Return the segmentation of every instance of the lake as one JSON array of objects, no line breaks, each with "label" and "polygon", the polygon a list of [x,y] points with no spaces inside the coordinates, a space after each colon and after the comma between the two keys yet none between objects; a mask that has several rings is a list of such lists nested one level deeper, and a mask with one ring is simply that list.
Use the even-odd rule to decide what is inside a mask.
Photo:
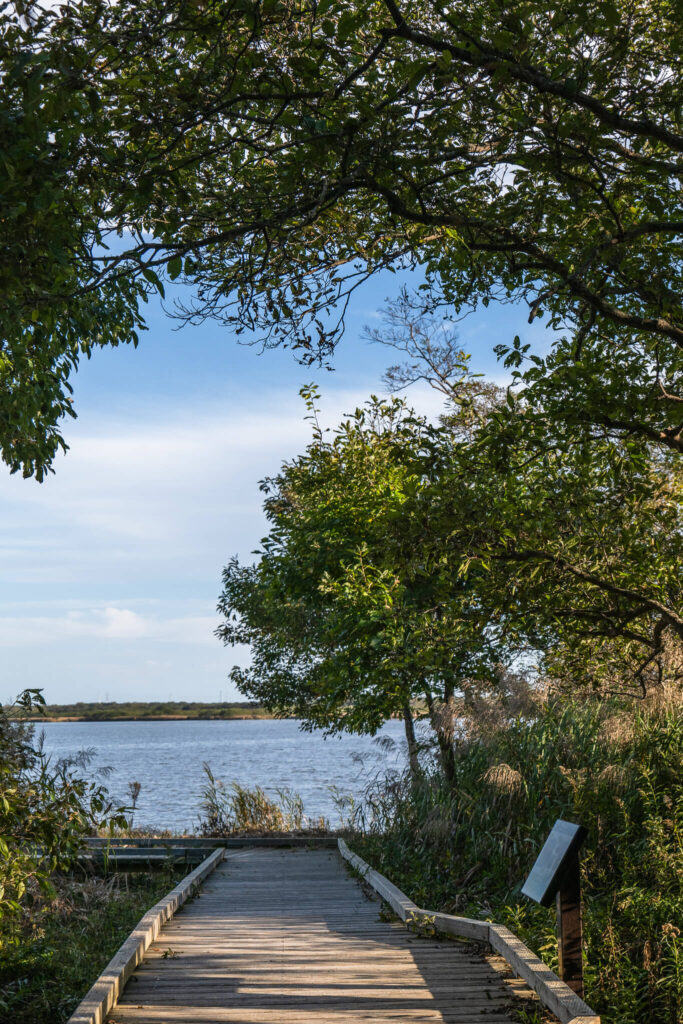
[{"label": "lake", "polygon": [[303,732],[295,720],[194,721],[142,722],[59,722],[43,724],[45,750],[58,759],[91,747],[96,753],[87,774],[92,775],[100,765],[114,769],[105,782],[117,803],[130,803],[127,786],[131,780],[142,784],[133,824],[177,831],[191,830],[198,824],[204,780],[203,763],[208,762],[215,777],[227,784],[234,780],[247,787],[259,785],[272,796],[278,788],[288,788],[302,796],[305,814],[312,820],[324,815],[334,827],[340,818],[330,791],[331,786],[357,799],[371,778],[405,766],[405,745],[403,723],[399,720],[387,722],[378,735],[392,742],[378,742],[371,737],[346,735],[326,738],[321,731]]}]

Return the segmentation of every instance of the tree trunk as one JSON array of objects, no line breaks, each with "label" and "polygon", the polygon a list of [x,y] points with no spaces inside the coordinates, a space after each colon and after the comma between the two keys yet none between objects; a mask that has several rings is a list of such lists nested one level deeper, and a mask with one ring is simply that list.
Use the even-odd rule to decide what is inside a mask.
[{"label": "tree trunk", "polygon": [[456,780],[455,757],[453,739],[446,736],[440,732],[437,735],[440,749],[442,766],[447,780],[450,784],[454,784]]},{"label": "tree trunk", "polygon": [[455,758],[453,742],[453,714],[452,710],[453,688],[451,684],[446,684],[444,688],[444,700],[441,705],[437,707],[434,702],[431,694],[427,689],[426,696],[432,726],[436,734],[440,752],[440,758],[444,774],[449,783],[454,784],[456,779]]},{"label": "tree trunk", "polygon": [[420,776],[420,768],[417,743],[415,733],[413,716],[409,704],[406,702],[403,707],[403,716],[408,750],[409,766],[412,780],[414,781]]}]

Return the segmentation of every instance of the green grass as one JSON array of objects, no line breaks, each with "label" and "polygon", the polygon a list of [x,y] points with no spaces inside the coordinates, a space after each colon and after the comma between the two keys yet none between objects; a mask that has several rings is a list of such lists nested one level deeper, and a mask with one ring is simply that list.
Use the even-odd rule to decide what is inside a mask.
[{"label": "green grass", "polygon": [[114,954],[144,914],[176,885],[184,872],[165,871],[157,873],[132,873],[82,881],[67,877],[56,879],[56,895],[49,901],[36,900],[26,911],[22,938],[17,944],[5,946],[0,957],[0,1024],[64,1024]]},{"label": "green grass", "polygon": [[216,720],[248,718],[269,718],[273,717],[256,703],[250,702],[218,703],[190,702],[169,702],[80,702],[73,704],[58,704],[46,705],[42,710],[34,709],[25,716],[27,720],[35,721],[46,720],[110,721],[177,719],[193,719]]}]

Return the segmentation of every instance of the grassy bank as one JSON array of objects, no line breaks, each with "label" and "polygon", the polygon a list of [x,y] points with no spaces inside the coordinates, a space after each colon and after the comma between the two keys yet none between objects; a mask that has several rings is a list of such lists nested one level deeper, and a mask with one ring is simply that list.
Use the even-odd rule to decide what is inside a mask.
[{"label": "grassy bank", "polygon": [[25,720],[34,721],[130,721],[183,720],[268,719],[274,717],[256,703],[250,702],[218,703],[188,702],[80,702],[72,704],[46,704],[42,710],[33,709],[25,715]]},{"label": "grassy bank", "polygon": [[68,1019],[77,1005],[114,954],[147,910],[175,886],[184,872],[165,871],[160,873],[136,873],[84,880],[63,877],[56,880],[56,894],[47,901],[37,896],[33,904],[26,903],[21,942],[4,947],[0,960],[0,1024],[61,1024]]},{"label": "grassy bank", "polygon": [[553,912],[531,903],[520,894],[521,885],[554,821],[560,817],[584,823],[590,832],[583,856],[586,982],[587,1000],[608,1024],[678,1024],[683,1017],[683,945],[680,931],[683,920],[683,720],[679,695],[647,705],[558,701],[537,709],[535,720],[489,721],[458,748],[454,781],[448,784],[437,770],[427,770],[421,779],[375,787],[355,816],[354,849],[402,888],[420,906],[505,923],[553,968],[558,964]]}]

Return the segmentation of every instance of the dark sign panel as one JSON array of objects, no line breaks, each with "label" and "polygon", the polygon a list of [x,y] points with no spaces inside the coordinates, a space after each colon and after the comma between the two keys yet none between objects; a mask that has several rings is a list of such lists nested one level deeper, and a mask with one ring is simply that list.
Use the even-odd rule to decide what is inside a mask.
[{"label": "dark sign panel", "polygon": [[544,906],[550,906],[559,888],[563,874],[580,847],[587,833],[581,825],[558,820],[553,827],[522,889],[523,894]]}]

